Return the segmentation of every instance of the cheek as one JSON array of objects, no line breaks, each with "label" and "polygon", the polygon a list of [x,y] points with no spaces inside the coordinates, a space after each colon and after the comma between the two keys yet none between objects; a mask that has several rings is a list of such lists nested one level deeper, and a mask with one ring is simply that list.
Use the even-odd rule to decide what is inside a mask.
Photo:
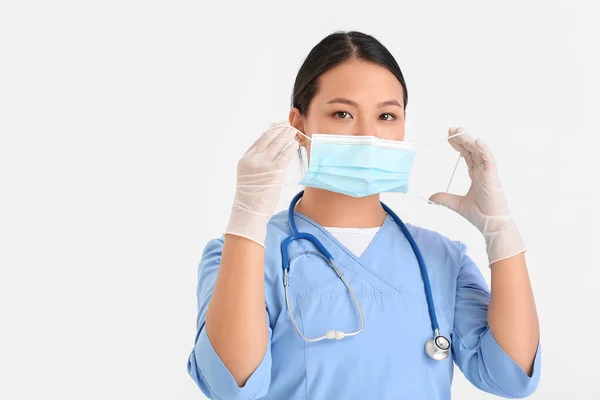
[{"label": "cheek", "polygon": [[403,141],[405,136],[405,125],[403,121],[402,122],[390,125],[390,126],[379,129],[377,136],[382,139],[390,140]]}]

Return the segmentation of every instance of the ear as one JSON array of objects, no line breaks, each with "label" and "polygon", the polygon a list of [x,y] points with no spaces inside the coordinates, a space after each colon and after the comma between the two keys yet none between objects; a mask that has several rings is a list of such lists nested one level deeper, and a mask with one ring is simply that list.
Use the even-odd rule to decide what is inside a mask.
[{"label": "ear", "polygon": [[[289,124],[301,132],[306,134],[305,127],[305,121],[301,114],[299,108],[294,107],[290,110],[289,117]],[[308,144],[308,140],[304,136],[297,134],[295,139],[299,142],[300,146],[307,148]]]}]

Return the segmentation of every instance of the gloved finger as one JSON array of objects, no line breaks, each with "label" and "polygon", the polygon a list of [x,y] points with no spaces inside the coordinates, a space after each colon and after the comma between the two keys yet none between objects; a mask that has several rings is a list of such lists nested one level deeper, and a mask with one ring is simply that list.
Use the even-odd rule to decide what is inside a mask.
[{"label": "gloved finger", "polygon": [[481,143],[481,139],[476,140],[470,141],[464,144],[464,147],[469,151],[474,162],[474,166],[477,167],[481,166],[482,168],[485,164],[494,162],[492,155],[491,157],[491,152],[487,152],[476,144],[479,140]]},{"label": "gloved finger", "polygon": [[468,141],[466,142],[462,145],[466,152],[468,152],[468,156],[473,160],[475,165],[479,165],[481,163],[481,159],[482,155],[481,150],[478,149],[475,144],[475,140],[471,140],[473,141]]},{"label": "gloved finger", "polygon": [[254,153],[257,154],[263,153],[282,132],[286,129],[280,125],[273,125],[266,131],[262,134],[257,143],[254,149]]},{"label": "gloved finger", "polygon": [[460,203],[464,196],[455,195],[450,193],[440,192],[441,193],[436,193],[428,199],[432,202],[444,206],[456,212],[460,212]]},{"label": "gloved finger", "polygon": [[262,133],[258,137],[255,141],[247,150],[245,154],[248,154],[252,152],[256,149],[259,144],[263,142],[265,135],[277,124],[275,123],[270,123],[268,128]]},{"label": "gloved finger", "polygon": [[470,144],[474,144],[475,140],[468,132],[467,134],[463,128],[458,127],[455,133],[461,132],[465,132],[465,133],[462,134],[449,139],[450,143],[455,145],[465,147],[463,148],[469,149]]},{"label": "gloved finger", "polygon": [[482,139],[477,139],[475,143],[476,147],[481,151],[481,162],[483,165],[485,171],[491,173],[497,177],[497,167],[495,158],[486,143]]},{"label": "gloved finger", "polygon": [[476,139],[475,143],[474,144],[479,151],[481,152],[482,156],[486,161],[490,161],[494,160],[494,158],[493,154],[485,142],[481,139]]},{"label": "gloved finger", "polygon": [[477,164],[475,160],[479,151],[475,146],[475,141],[472,136],[467,133],[461,126],[456,128],[450,128],[449,132],[449,136],[462,132],[464,132],[463,134],[450,138],[449,141],[452,147],[459,151],[460,155],[464,158],[468,168],[469,178],[473,181],[475,176],[474,173],[474,168]]},{"label": "gloved finger", "polygon": [[494,157],[492,153],[484,142],[480,139],[476,139],[467,133],[452,138],[456,143],[462,145],[463,148],[470,152],[474,160],[476,165],[478,165],[488,161],[494,161]]},{"label": "gloved finger", "polygon": [[470,140],[455,140],[464,136],[469,136],[462,127],[458,127],[456,128],[449,128],[449,136],[462,132],[465,132],[458,136],[450,138],[449,142],[452,147],[459,152],[462,157],[465,157],[469,155],[469,151],[464,144]]},{"label": "gloved finger", "polygon": [[245,155],[247,155],[252,152],[254,151],[254,150],[261,141],[263,138],[265,133],[262,133],[248,149],[246,150]]},{"label": "gloved finger", "polygon": [[277,122],[271,122],[268,127],[255,141],[249,148],[247,151],[247,153],[256,148],[257,144],[261,142],[268,131],[269,131],[274,127],[276,126],[285,124],[286,122],[284,119],[283,121]]},{"label": "gloved finger", "polygon": [[474,170],[475,164],[472,156],[470,155],[469,155],[465,157],[464,158],[468,167],[468,170],[469,176],[472,182],[474,179]]},{"label": "gloved finger", "polygon": [[270,161],[274,161],[284,148],[286,148],[291,142],[298,143],[295,139],[295,135],[296,131],[294,127],[287,127],[279,132],[276,138],[274,138],[270,144],[265,148],[261,155],[265,160]]},{"label": "gloved finger", "polygon": [[464,157],[466,163],[469,169],[472,169],[474,167],[474,163],[473,156],[470,154],[468,154],[468,155]]},{"label": "gloved finger", "polygon": [[297,153],[299,146],[298,142],[294,139],[292,139],[277,155],[273,161],[275,166],[279,168],[285,168],[290,161],[293,157]]},{"label": "gloved finger", "polygon": [[476,142],[477,140],[470,135],[466,133],[456,137],[449,140],[456,140],[458,146],[459,144],[469,156],[472,157],[475,166],[479,165],[483,163],[488,160],[485,153],[482,149],[477,147]]},{"label": "gloved finger", "polygon": [[258,140],[254,149],[254,153],[261,153],[265,151],[269,147],[273,141],[281,135],[287,133],[289,134],[288,130],[296,130],[288,123],[284,125],[283,120],[281,123],[277,123],[271,126]]},{"label": "gloved finger", "polygon": [[471,156],[471,152],[463,145],[454,143],[453,146],[460,154],[461,157],[465,158]]},{"label": "gloved finger", "polygon": [[[452,147],[456,150],[460,152],[461,150],[461,145],[457,143],[457,142],[453,140],[455,138],[450,138],[452,139],[448,139],[449,142]],[[452,136],[453,135],[459,132],[457,132],[457,128],[451,127],[448,132],[448,136]],[[463,135],[459,135],[458,137],[459,137]]]}]

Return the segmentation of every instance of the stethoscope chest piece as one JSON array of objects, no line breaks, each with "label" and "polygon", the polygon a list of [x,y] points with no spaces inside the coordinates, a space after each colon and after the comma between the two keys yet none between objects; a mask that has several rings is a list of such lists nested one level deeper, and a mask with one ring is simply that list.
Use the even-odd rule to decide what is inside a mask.
[{"label": "stethoscope chest piece", "polygon": [[443,360],[447,358],[449,354],[450,350],[450,341],[446,337],[439,334],[439,331],[436,330],[435,334],[436,334],[435,338],[428,339],[425,345],[425,350],[428,355],[435,360]]}]

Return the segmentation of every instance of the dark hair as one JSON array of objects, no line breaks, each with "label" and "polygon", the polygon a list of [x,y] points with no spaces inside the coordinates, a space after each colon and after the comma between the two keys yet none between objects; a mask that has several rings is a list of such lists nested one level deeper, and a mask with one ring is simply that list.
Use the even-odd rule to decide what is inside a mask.
[{"label": "dark hair", "polygon": [[406,84],[402,73],[395,59],[385,46],[372,36],[356,31],[336,31],[323,39],[310,51],[299,70],[294,85],[292,97],[292,107],[297,107],[302,115],[306,115],[311,101],[318,91],[319,77],[328,70],[350,59],[360,59],[381,65],[390,71],[401,83],[404,93],[404,109],[406,109],[408,98]]}]

